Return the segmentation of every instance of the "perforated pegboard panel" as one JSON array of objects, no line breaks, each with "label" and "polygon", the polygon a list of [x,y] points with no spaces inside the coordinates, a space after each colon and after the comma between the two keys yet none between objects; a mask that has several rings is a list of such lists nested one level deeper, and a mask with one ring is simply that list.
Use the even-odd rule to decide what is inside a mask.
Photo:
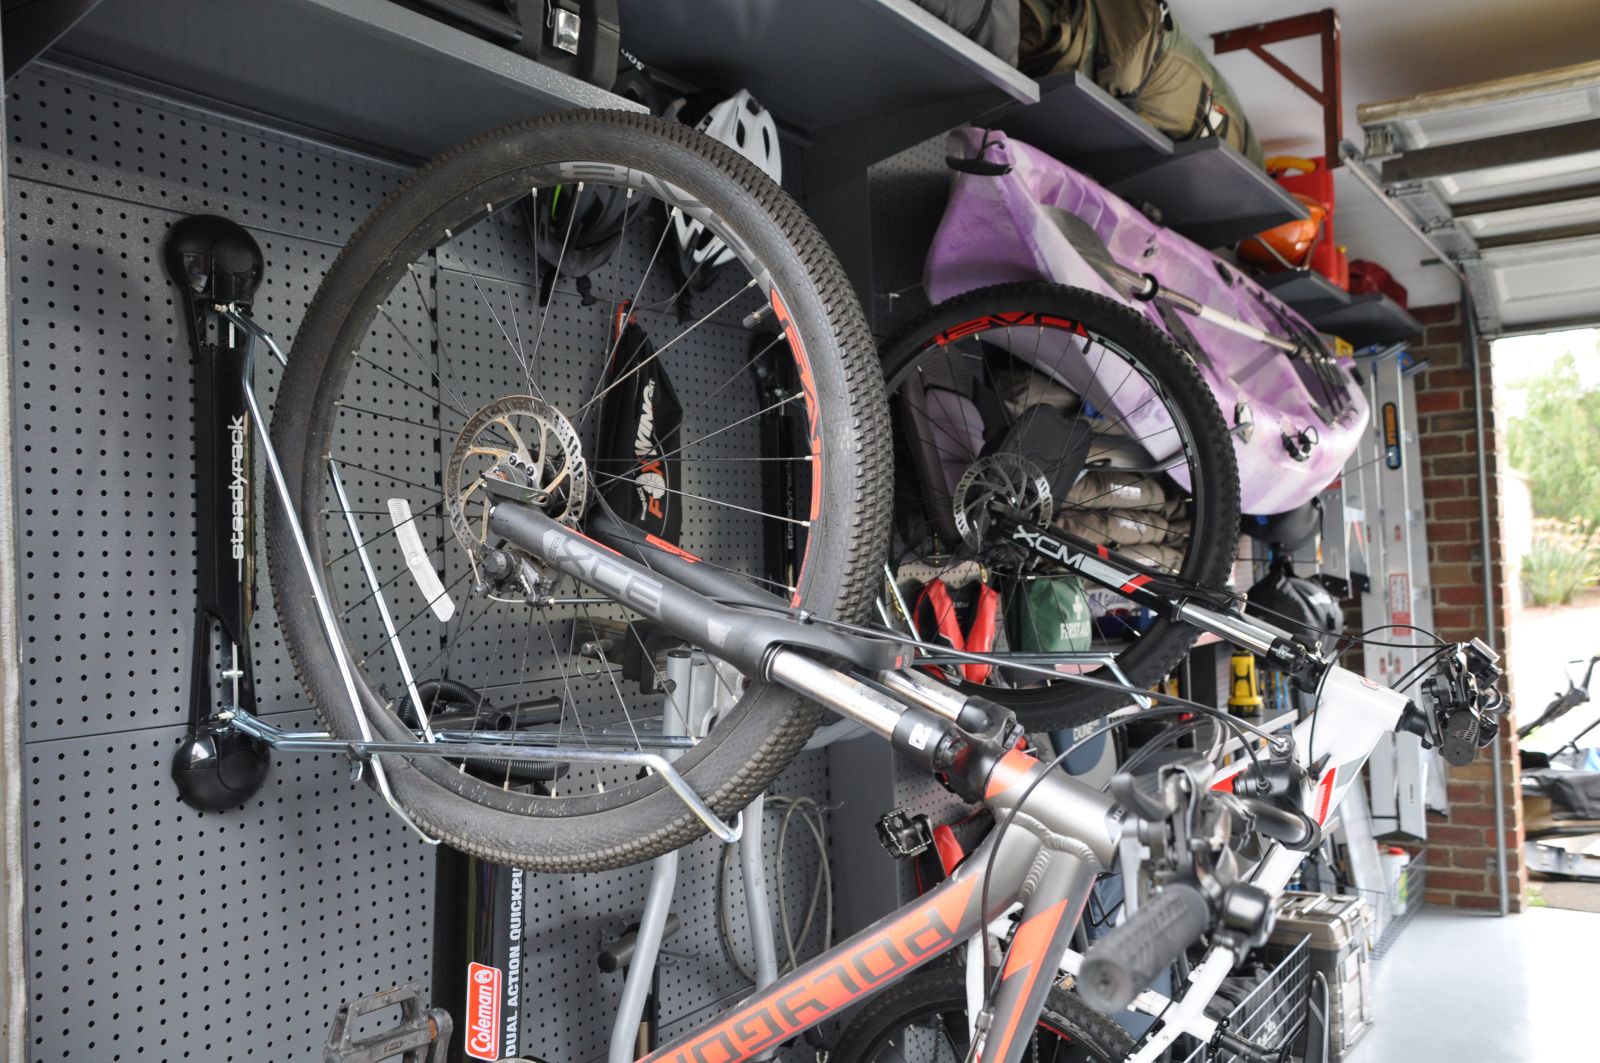
[{"label": "perforated pegboard panel", "polygon": [[[930,306],[922,283],[925,255],[945,209],[952,172],[946,164],[946,137],[939,134],[869,168],[872,219],[875,316],[874,327],[882,342],[895,338]],[[966,816],[964,804],[919,769],[896,756],[893,783],[895,805],[929,816],[934,824],[949,823]],[[910,867],[900,867],[902,899],[915,895]]]},{"label": "perforated pegboard panel", "polygon": [[[255,311],[286,349],[320,277],[354,227],[401,174],[392,166],[56,67],[40,66],[8,83],[10,245],[27,790],[28,930],[32,1060],[317,1059],[333,1011],[342,1001],[430,975],[433,856],[336,757],[279,756],[267,785],[243,810],[204,816],[180,804],[167,772],[185,718],[194,597],[192,389],[187,342],[159,256],[165,228],[187,212],[220,212],[246,225],[261,244],[269,266]],[[622,979],[595,966],[597,945],[638,916],[649,869],[529,880],[524,1050],[550,1060],[583,1061],[602,1056]],[[744,988],[723,957],[711,882],[719,847],[706,840],[685,851],[676,908],[685,925],[667,947],[688,957],[666,968],[663,1016],[676,1029]],[[465,247],[437,264],[443,341],[476,342],[460,279],[523,269],[529,249],[510,232],[493,247]],[[313,723],[288,664],[264,572],[252,636],[261,711],[287,727]],[[709,330],[683,345],[683,373],[749,357],[747,333]],[[372,460],[414,469],[439,460],[425,416],[408,430],[394,429]],[[801,911],[817,866],[808,832],[796,825],[789,838],[787,893]],[[807,753],[779,779],[774,791],[828,801],[825,757]],[[404,417],[415,388],[399,378],[369,395],[374,407]],[[757,548],[759,539],[738,519],[686,531],[686,544],[714,535]],[[407,329],[424,321],[421,295],[392,309]],[[258,365],[257,388],[270,407],[278,370]],[[532,313],[532,289],[501,286]],[[734,916],[735,947],[749,951],[741,916]],[[730,432],[723,455],[752,445]],[[776,816],[770,817],[767,846],[775,852]],[[554,313],[548,328],[572,324]]]},{"label": "perforated pegboard panel", "polygon": [[923,262],[946,205],[952,171],[945,165],[946,138],[941,134],[873,165],[868,169],[872,218],[874,294],[873,327],[881,340],[895,337],[929,306],[923,286]]}]

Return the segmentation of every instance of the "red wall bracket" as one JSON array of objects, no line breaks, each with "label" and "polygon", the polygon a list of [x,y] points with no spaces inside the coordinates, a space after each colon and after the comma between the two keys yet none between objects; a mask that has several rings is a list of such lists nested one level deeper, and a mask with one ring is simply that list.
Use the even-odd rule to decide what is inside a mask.
[{"label": "red wall bracket", "polygon": [[[1340,25],[1336,10],[1330,8],[1212,34],[1215,53],[1220,54],[1247,49],[1321,106],[1323,111],[1326,165],[1331,168],[1340,166],[1339,143],[1342,138],[1342,94],[1340,68]],[[1314,86],[1297,71],[1266,50],[1265,45],[1312,36],[1321,37],[1322,87]]]}]

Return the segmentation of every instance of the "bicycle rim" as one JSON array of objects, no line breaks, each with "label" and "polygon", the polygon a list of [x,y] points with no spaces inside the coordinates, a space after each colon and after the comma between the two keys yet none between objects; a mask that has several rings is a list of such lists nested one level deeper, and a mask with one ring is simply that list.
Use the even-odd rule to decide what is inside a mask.
[{"label": "bicycle rim", "polygon": [[[896,540],[891,555],[901,619],[941,644],[973,640],[972,616],[983,608],[998,612],[992,648],[997,654],[1062,673],[1147,685],[1166,674],[1192,642],[1194,634],[1011,544],[992,519],[996,501],[1024,525],[1062,530],[1105,547],[1152,572],[1215,587],[1226,580],[1235,554],[1238,513],[1237,471],[1227,432],[1213,398],[1185,354],[1135,313],[1090,293],[1041,283],[978,290],[936,307],[891,347],[885,364],[896,428],[897,463]],[[1073,726],[1126,702],[1126,696],[1003,667],[951,661],[940,668],[953,683],[978,687],[1016,709],[1030,726]],[[957,588],[948,603],[933,581]],[[998,606],[981,601],[992,590]]]},{"label": "bicycle rim", "polygon": [[[687,732],[696,743],[678,761],[685,778],[725,816],[754,794],[804,741],[816,712],[796,698],[711,665],[703,672],[719,706],[711,723],[672,693],[664,657],[683,648],[604,596],[517,557],[486,533],[484,475],[523,477],[549,514],[577,527],[601,512],[824,614],[856,615],[862,595],[814,555],[838,553],[852,517],[882,528],[851,481],[882,452],[851,456],[860,424],[871,421],[871,381],[846,388],[847,338],[861,328],[836,266],[790,202],[733,153],[683,128],[636,116],[591,114],[525,124],[432,163],[372,218],[329,273],[297,342],[273,429],[298,477],[299,506],[373,730],[388,737],[415,737],[422,720],[443,712],[465,736],[505,728],[509,742],[648,752]],[[655,777],[632,767],[569,766],[560,778],[498,762],[416,757],[388,762],[401,801],[419,822],[469,851],[546,870],[594,869],[632,862],[674,847],[704,829]],[[302,605],[282,602],[291,648],[332,728],[349,738],[358,726]],[[575,274],[577,208],[539,237],[555,200],[603,191],[626,203],[609,257]],[[673,218],[689,213],[732,252],[716,268],[675,270]],[[278,537],[275,584],[305,591]],[[838,468],[821,453],[822,436],[847,448]]]}]

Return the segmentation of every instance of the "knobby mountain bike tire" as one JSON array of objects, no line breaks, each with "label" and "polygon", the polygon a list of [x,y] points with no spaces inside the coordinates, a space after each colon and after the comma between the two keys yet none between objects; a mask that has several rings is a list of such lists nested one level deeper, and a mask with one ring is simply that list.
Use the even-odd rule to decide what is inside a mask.
[{"label": "knobby mountain bike tire", "polygon": [[[875,998],[839,1036],[828,1063],[960,1063],[967,1058],[967,1005],[964,970],[956,966],[944,966],[915,973],[897,982]],[[1119,1063],[1132,1053],[1135,1041],[1115,1022],[1099,1014],[1070,993],[1058,988],[1051,989],[1024,1057],[1032,1063]]]},{"label": "knobby mountain bike tire", "polygon": [[[1017,511],[1100,544],[1149,569],[1204,587],[1219,587],[1228,580],[1238,541],[1239,495],[1237,463],[1222,412],[1189,355],[1143,317],[1114,301],[1084,290],[1043,283],[1017,283],[974,290],[933,307],[884,350],[884,369],[896,433],[897,478],[895,568],[914,555],[922,578],[980,565],[1007,610],[1040,591],[1039,581],[1050,581],[1081,600],[1043,601],[1043,610],[1007,620],[1011,634],[1057,605],[1086,619],[1091,595],[1116,604],[1115,593],[1098,589],[990,534],[978,509],[997,493]],[[1079,726],[1129,701],[1124,693],[992,667],[946,669],[954,684],[1005,704],[1032,730]],[[1124,618],[1114,610],[1094,620],[1089,650],[1111,656],[1130,684],[1142,688],[1165,676],[1191,646],[1198,632],[1186,625],[1155,617]],[[1110,668],[1075,665],[1069,669],[1103,681],[1117,678]],[[1050,663],[1048,639],[1040,638],[1045,667],[1068,668]]]},{"label": "knobby mountain bike tire", "polygon": [[[819,615],[858,621],[868,607],[887,529],[890,463],[881,373],[859,304],[835,257],[796,203],[737,152],[679,124],[626,112],[570,112],[498,129],[437,157],[393,192],[357,231],[329,269],[300,326],[276,401],[272,432],[320,580],[328,591],[365,715],[379,738],[417,741],[415,696],[399,662],[427,692],[471,690],[448,707],[486,728],[484,706],[548,743],[645,745],[679,710],[660,678],[660,643],[622,607],[570,582],[541,583],[536,565],[491,574],[480,466],[523,466],[549,478],[551,503],[581,529],[576,456],[585,460],[587,510],[631,521],[634,503],[670,519],[683,548],[762,584]],[[551,872],[604,870],[648,859],[694,840],[706,828],[653,773],[579,767],[538,788],[492,762],[394,755],[383,759],[396,799],[421,828],[457,848],[498,863]],[[678,770],[719,815],[729,820],[787,764],[816,726],[817,706],[780,687],[717,675],[727,702],[705,736],[677,761]],[[342,739],[360,738],[360,724],[323,631],[297,548],[274,500],[268,527],[270,577],[291,660],[328,728]],[[577,208],[553,225],[542,249],[532,227],[599,193],[622,197],[621,232],[611,256],[587,254],[581,283],[564,269]],[[673,212],[686,211],[736,254],[713,275],[674,274]],[[651,406],[623,435],[640,449],[606,458],[608,398],[650,378],[638,391]],[[785,498],[774,500],[769,468],[787,467]],[[672,393],[673,427],[663,428],[663,393]],[[382,602],[399,632],[386,636],[377,605]],[[642,472],[655,459],[675,471],[652,478]],[[347,487],[348,506],[330,486],[335,471]],[[402,527],[418,531],[407,558]]]}]

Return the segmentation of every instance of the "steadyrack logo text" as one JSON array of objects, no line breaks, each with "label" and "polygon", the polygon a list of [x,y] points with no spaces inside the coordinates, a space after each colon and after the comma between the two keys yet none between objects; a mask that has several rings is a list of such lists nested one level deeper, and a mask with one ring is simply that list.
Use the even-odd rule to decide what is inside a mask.
[{"label": "steadyrack logo text", "polygon": [[230,486],[231,518],[231,532],[230,537],[232,556],[236,561],[239,581],[243,583],[246,546],[246,509],[248,498],[248,483],[245,473],[247,422],[244,414],[233,417],[228,426],[231,438],[230,455],[231,481]]}]

